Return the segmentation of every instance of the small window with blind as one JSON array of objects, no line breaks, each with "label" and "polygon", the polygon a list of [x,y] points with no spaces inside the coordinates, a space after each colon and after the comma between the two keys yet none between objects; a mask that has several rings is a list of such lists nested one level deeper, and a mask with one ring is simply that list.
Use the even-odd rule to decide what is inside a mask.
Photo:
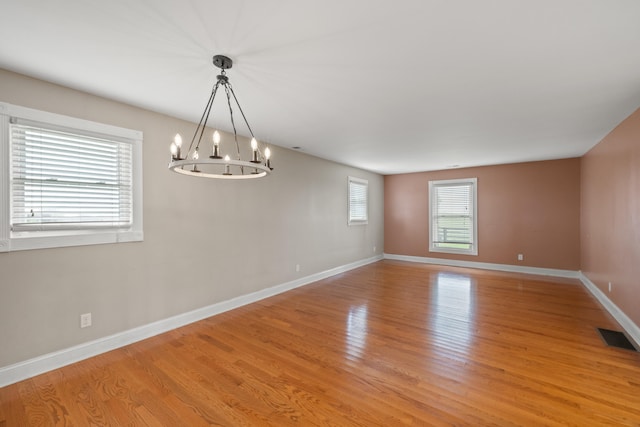
[{"label": "small window with blind", "polygon": [[429,181],[430,243],[429,251],[474,255],[478,255],[477,228],[477,178],[434,181]]},{"label": "small window with blind", "polygon": [[368,223],[368,181],[366,180],[353,177],[348,177],[348,225],[363,225]]},{"label": "small window with blind", "polygon": [[3,198],[0,229],[0,251],[19,250],[142,240],[142,225],[141,132],[0,103],[3,163],[0,167]]}]

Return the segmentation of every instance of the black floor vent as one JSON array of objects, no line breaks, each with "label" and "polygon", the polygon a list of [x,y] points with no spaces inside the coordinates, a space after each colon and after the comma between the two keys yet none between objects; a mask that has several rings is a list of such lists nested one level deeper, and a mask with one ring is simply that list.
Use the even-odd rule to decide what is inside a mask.
[{"label": "black floor vent", "polygon": [[598,331],[603,340],[608,346],[620,348],[635,351],[637,351],[633,344],[629,340],[622,332],[599,328],[597,328]]}]

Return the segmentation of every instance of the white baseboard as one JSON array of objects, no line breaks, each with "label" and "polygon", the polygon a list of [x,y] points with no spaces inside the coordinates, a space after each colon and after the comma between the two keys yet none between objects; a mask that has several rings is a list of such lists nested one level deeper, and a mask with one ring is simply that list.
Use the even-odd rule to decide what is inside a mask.
[{"label": "white baseboard", "polygon": [[483,269],[539,275],[548,276],[579,279],[579,272],[570,270],[553,269],[503,264],[499,264],[479,262],[455,260],[438,258],[421,257],[413,256],[390,254],[385,253],[383,258],[387,259],[404,261],[460,267]]},{"label": "white baseboard", "polygon": [[585,275],[581,272],[579,272],[579,278],[584,285],[591,293],[619,323],[626,332],[629,337],[635,342],[636,349],[640,350],[640,328],[614,303]]},{"label": "white baseboard", "polygon": [[121,347],[230,310],[321,280],[383,259],[382,254],[317,273],[265,289],[171,317],[132,329],[75,346],[0,368],[0,387],[15,383],[32,377]]}]

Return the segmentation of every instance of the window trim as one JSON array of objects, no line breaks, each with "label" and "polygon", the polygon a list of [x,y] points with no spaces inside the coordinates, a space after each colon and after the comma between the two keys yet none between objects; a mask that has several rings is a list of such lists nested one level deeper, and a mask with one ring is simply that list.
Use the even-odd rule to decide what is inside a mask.
[{"label": "window trim", "polygon": [[[369,208],[368,180],[354,177],[352,176],[348,176],[347,208],[348,224],[349,226],[354,225],[364,225],[368,224],[368,206]],[[351,214],[351,197],[352,183],[365,186],[365,219],[352,219]]]},{"label": "window trim", "polygon": [[[139,241],[143,241],[143,228],[142,157],[142,148],[143,132],[114,126],[0,102],[0,252],[86,245]],[[10,226],[11,193],[10,189],[11,181],[10,145],[9,124],[11,117],[49,124],[55,126],[69,128],[84,132],[107,135],[130,142],[132,146],[132,200],[133,204],[132,215],[132,225],[124,229],[74,229],[56,231],[12,232]]]},{"label": "window trim", "polygon": [[[467,178],[444,180],[437,180],[429,181],[429,252],[468,255],[478,256],[478,231],[477,206],[478,202],[477,197],[477,177]],[[445,186],[451,184],[471,184],[473,192],[473,210],[472,214],[473,220],[473,241],[470,249],[443,248],[434,246],[433,229],[433,217],[435,198],[434,186]]]}]

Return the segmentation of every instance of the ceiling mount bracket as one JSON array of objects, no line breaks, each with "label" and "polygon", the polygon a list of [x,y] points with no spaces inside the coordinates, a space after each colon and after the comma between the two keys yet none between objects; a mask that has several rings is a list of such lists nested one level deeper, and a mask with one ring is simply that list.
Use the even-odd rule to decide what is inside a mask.
[{"label": "ceiling mount bracket", "polygon": [[217,55],[213,56],[213,64],[217,67],[223,70],[229,69],[232,68],[233,62],[229,57],[222,55]]}]

